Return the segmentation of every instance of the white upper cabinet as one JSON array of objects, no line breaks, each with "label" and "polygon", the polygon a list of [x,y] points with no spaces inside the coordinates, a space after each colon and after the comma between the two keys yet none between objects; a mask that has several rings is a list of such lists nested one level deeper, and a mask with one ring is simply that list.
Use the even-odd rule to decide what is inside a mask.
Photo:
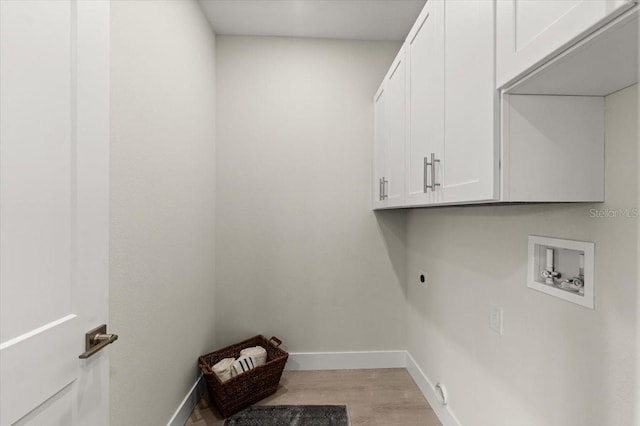
[{"label": "white upper cabinet", "polygon": [[406,74],[405,51],[403,47],[395,58],[391,67],[379,89],[374,97],[374,123],[373,202],[373,208],[395,207],[400,206],[404,203],[404,156],[407,130],[406,113]]},{"label": "white upper cabinet", "polygon": [[501,87],[528,72],[548,59],[561,49],[571,44],[599,26],[612,19],[636,3],[632,0],[497,0],[496,42],[497,54],[497,87]]},{"label": "white upper cabinet", "polygon": [[499,195],[497,132],[498,100],[494,75],[494,21],[495,3],[491,1],[464,0],[448,2],[429,0],[414,25],[374,99],[376,112],[376,139],[374,153],[374,208],[380,208],[472,203],[496,201]]},{"label": "white upper cabinet", "polygon": [[492,201],[498,199],[498,139],[497,134],[498,102],[494,76],[494,1],[468,1],[445,1],[445,58],[444,62],[445,82],[445,133],[444,152],[436,157],[439,161],[435,166],[436,183],[442,186],[435,191],[442,191],[438,201],[449,204],[456,203]]},{"label": "white upper cabinet", "polygon": [[406,42],[409,89],[409,130],[406,153],[406,205],[423,205],[494,201],[498,196],[498,156],[496,131],[497,101],[494,76],[494,2],[469,0],[465,1],[428,1],[410,33]]},{"label": "white upper cabinet", "polygon": [[[639,8],[624,0],[551,1],[543,0],[428,0],[375,96],[374,209],[502,202],[598,202],[604,200],[604,95],[637,81],[638,35]],[[496,71],[501,82],[517,82],[504,87],[496,84]]]},{"label": "white upper cabinet", "polygon": [[374,160],[373,165],[373,209],[381,208],[385,206],[384,187],[385,171],[385,153],[387,138],[387,131],[385,111],[385,99],[384,81],[376,93],[374,100],[374,139],[373,156]]},{"label": "white upper cabinet", "polygon": [[387,206],[400,206],[404,201],[404,153],[406,138],[406,73],[405,50],[403,46],[393,63],[385,83],[386,99],[385,104],[386,114],[386,124],[388,131],[385,153],[386,172],[385,195]]},{"label": "white upper cabinet", "polygon": [[440,1],[428,1],[407,38],[406,49],[409,106],[408,110],[409,126],[405,156],[406,169],[405,174],[406,204],[411,205],[421,205],[437,202],[437,187],[432,186],[435,176],[431,164],[431,155],[442,156],[444,148],[444,3]]}]

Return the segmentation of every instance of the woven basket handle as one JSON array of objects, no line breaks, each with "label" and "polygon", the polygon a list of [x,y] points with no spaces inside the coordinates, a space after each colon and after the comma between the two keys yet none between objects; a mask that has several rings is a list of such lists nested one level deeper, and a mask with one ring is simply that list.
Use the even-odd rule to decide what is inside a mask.
[{"label": "woven basket handle", "polygon": [[269,340],[268,342],[275,347],[279,347],[282,343],[282,341],[278,338],[274,336],[272,336]]}]

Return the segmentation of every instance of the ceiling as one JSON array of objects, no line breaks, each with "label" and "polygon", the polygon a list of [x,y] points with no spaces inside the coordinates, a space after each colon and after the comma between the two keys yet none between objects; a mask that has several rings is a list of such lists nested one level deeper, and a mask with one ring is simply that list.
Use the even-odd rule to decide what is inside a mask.
[{"label": "ceiling", "polygon": [[216,34],[233,35],[283,36],[367,40],[391,40],[400,41],[404,40],[426,0],[198,0]]}]

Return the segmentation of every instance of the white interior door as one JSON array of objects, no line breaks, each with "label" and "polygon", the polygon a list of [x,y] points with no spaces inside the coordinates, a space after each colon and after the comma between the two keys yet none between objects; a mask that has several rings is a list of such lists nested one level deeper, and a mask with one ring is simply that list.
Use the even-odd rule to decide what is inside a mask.
[{"label": "white interior door", "polygon": [[0,425],[108,425],[108,349],[85,360],[78,358],[85,348],[84,332],[108,321],[108,222],[109,144],[109,5],[108,1],[35,0],[31,1],[1,0],[0,5],[0,305]]}]

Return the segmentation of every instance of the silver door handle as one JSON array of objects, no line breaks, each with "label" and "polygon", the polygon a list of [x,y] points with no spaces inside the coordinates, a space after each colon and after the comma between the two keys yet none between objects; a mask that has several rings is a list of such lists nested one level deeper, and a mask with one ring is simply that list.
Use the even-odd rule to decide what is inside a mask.
[{"label": "silver door handle", "polygon": [[386,200],[388,197],[387,190],[389,181],[384,178],[383,176],[382,180],[383,198],[381,199]]},{"label": "silver door handle", "polygon": [[106,333],[107,329],[106,323],[91,330],[85,334],[85,352],[79,355],[79,359],[85,359],[90,357],[108,345],[114,342],[118,339],[118,335]]},{"label": "silver door handle", "polygon": [[383,180],[381,177],[379,180],[379,200],[382,201],[383,199],[383,190],[384,192],[383,185]]},{"label": "silver door handle", "polygon": [[[436,182],[436,178],[435,163],[439,163],[441,161],[435,158],[435,153],[430,153],[430,162],[428,157],[424,157],[424,192],[426,193],[428,189],[435,191],[437,187],[441,185]],[[431,167],[430,171],[431,181],[431,185],[428,185],[428,174],[429,176],[428,170],[429,166]]]}]

